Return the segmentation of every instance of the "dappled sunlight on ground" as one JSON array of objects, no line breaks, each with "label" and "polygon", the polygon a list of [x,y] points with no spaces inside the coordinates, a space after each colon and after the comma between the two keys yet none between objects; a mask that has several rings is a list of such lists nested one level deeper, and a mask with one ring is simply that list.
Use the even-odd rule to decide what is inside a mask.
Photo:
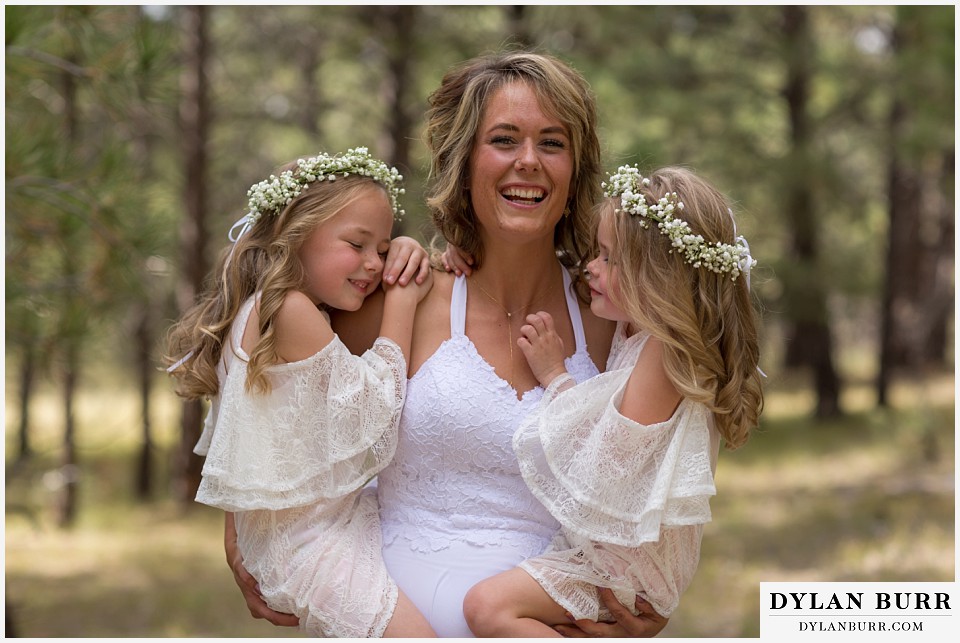
[{"label": "dappled sunlight on ground", "polygon": [[222,514],[201,508],[184,517],[172,507],[156,506],[129,509],[126,521],[118,520],[116,525],[91,527],[82,523],[68,533],[47,525],[38,530],[16,522],[7,527],[6,564],[7,579],[6,596],[22,637],[145,637],[296,636],[296,630],[279,630],[250,617],[225,562],[222,546]]}]

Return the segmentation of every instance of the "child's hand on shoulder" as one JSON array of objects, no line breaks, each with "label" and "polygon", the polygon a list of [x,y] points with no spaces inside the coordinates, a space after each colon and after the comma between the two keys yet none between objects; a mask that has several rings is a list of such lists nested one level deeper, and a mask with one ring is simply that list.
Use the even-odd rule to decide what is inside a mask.
[{"label": "child's hand on shoulder", "polygon": [[385,260],[382,281],[385,287],[397,284],[404,287],[413,280],[419,285],[431,278],[431,272],[429,256],[420,243],[410,237],[400,236],[391,240],[387,256]]},{"label": "child's hand on shoulder", "polygon": [[469,277],[472,272],[472,266],[475,260],[471,255],[464,252],[458,247],[448,243],[446,249],[441,255],[441,260],[443,265],[447,272],[453,272],[458,276],[464,274]]},{"label": "child's hand on shoulder", "polygon": [[546,387],[557,377],[565,373],[564,357],[565,353],[563,341],[555,330],[553,319],[549,313],[541,311],[527,316],[525,320],[527,322],[520,330],[521,336],[516,342],[526,358],[531,369],[542,386]]},{"label": "child's hand on shoulder", "polygon": [[433,276],[428,254],[418,242],[408,237],[397,237],[391,241],[386,260],[382,280],[382,286],[385,292],[390,293],[396,291],[411,297],[415,296],[417,304],[422,300],[433,286]]},{"label": "child's hand on shoulder", "polygon": [[402,287],[403,290],[414,290],[416,293],[418,303],[423,300],[434,284],[433,271],[428,269],[421,282],[420,277],[412,283]]}]

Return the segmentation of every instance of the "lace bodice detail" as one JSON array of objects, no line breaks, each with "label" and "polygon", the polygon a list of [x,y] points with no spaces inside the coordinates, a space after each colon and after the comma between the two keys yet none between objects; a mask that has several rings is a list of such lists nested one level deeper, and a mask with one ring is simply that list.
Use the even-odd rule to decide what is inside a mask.
[{"label": "lace bodice detail", "polygon": [[[399,443],[394,461],[380,474],[378,483],[384,542],[405,539],[414,550],[426,552],[444,550],[452,541],[466,542],[481,546],[503,544],[506,540],[532,555],[541,552],[559,526],[523,483],[510,440],[523,417],[535,408],[544,392],[539,386],[527,392],[518,400],[515,390],[480,356],[470,338],[465,335],[466,279],[460,276],[455,282],[451,304],[451,335],[408,382],[407,399],[401,419]],[[565,361],[567,368],[577,380],[586,380],[598,372],[587,351],[579,311],[567,272],[563,271],[568,307],[577,342],[575,353]]]},{"label": "lace bodice detail", "polygon": [[373,348],[360,357],[352,355],[337,337],[320,351],[306,360],[273,366],[267,370],[273,389],[266,395],[246,392],[247,356],[239,345],[254,302],[253,296],[243,305],[231,330],[231,341],[219,366],[220,392],[214,399],[195,452],[206,457],[197,500],[230,511],[257,509],[283,509],[342,496],[363,486],[385,466],[394,454],[399,419],[406,388],[406,363],[399,346],[386,338],[378,338]]}]

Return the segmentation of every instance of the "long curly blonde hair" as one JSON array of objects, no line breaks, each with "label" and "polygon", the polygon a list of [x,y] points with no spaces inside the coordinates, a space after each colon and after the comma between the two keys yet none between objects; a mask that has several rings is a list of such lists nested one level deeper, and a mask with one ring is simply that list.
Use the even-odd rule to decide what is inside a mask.
[{"label": "long curly blonde hair", "polygon": [[[672,252],[669,238],[659,232],[655,224],[647,228],[642,227],[638,218],[617,210],[619,198],[607,198],[599,207],[599,216],[612,224],[614,246],[610,251],[618,270],[619,292],[609,294],[636,326],[648,332],[663,344],[665,367],[669,378],[683,396],[705,404],[713,413],[716,426],[729,449],[736,449],[747,441],[750,431],[757,426],[764,405],[759,360],[758,321],[745,275],[734,278],[690,265],[679,252]],[[683,203],[682,218],[708,242],[734,243],[734,220],[726,199],[719,191],[691,171],[680,167],[666,167],[651,173],[649,184],[639,188],[649,204],[655,203],[668,192],[675,192]]]},{"label": "long curly blonde hair", "polygon": [[[229,346],[230,329],[243,303],[254,293],[260,292],[259,317],[259,340],[250,355],[246,385],[248,391],[267,393],[272,389],[264,369],[281,362],[277,352],[274,320],[287,293],[304,288],[304,272],[298,253],[307,237],[321,224],[334,216],[372,187],[387,191],[372,178],[351,174],[333,181],[313,182],[276,215],[264,215],[235,244],[223,250],[200,299],[168,332],[164,361],[169,366],[183,361],[170,372],[177,380],[176,394],[188,399],[210,398],[219,392],[217,368],[225,346]],[[297,167],[294,161],[278,169],[295,171]]]}]

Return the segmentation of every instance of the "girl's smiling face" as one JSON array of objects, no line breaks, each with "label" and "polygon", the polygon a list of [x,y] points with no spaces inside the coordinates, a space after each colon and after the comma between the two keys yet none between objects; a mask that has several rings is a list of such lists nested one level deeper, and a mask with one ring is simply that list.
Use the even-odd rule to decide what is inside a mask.
[{"label": "girl's smiling face", "polygon": [[616,321],[630,321],[626,314],[614,303],[614,299],[619,300],[620,296],[618,273],[619,268],[615,263],[611,255],[614,245],[614,234],[611,217],[616,215],[605,211],[601,216],[597,232],[598,256],[587,264],[587,271],[590,276],[589,284],[591,297],[591,311],[600,318]]},{"label": "girl's smiling face", "polygon": [[387,196],[381,188],[371,185],[334,216],[320,224],[306,239],[298,253],[305,275],[304,291],[315,304],[348,311],[358,310],[366,297],[379,286],[389,245],[393,221],[393,213]]},{"label": "girl's smiling face", "polygon": [[469,180],[470,198],[484,236],[505,234],[513,242],[550,238],[567,204],[573,173],[573,162],[570,139],[566,127],[556,118],[545,113],[533,89],[521,80],[500,86],[490,97],[477,130],[469,164]]}]

